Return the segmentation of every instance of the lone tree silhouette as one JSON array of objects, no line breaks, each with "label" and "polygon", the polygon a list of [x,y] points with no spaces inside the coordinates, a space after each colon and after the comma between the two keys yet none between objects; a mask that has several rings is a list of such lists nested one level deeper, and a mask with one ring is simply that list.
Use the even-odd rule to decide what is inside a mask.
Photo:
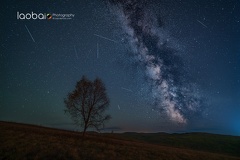
[{"label": "lone tree silhouette", "polygon": [[69,93],[67,97],[64,101],[66,108],[65,112],[69,113],[76,125],[79,125],[83,127],[83,138],[87,129],[90,127],[95,128],[98,132],[100,128],[100,127],[104,126],[104,124],[107,120],[111,119],[111,115],[105,115],[104,112],[108,107],[109,105],[109,99],[106,93],[106,89],[101,79],[97,78],[93,81],[88,80],[85,76],[83,76],[80,81],[78,81],[76,85],[75,90]]}]

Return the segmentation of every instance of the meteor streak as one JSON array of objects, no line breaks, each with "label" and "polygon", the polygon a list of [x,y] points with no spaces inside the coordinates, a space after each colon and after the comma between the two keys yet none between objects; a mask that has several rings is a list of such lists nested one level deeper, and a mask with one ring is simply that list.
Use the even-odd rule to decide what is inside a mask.
[{"label": "meteor streak", "polygon": [[25,26],[25,27],[27,30],[29,34],[33,41],[34,43],[35,41],[31,33],[26,25]]},{"label": "meteor streak", "polygon": [[77,53],[76,46],[74,44],[74,49],[77,60],[78,58],[78,54]]},{"label": "meteor streak", "polygon": [[201,21],[197,20],[200,24],[206,28],[208,27],[203,23]]},{"label": "meteor streak", "polygon": [[118,43],[118,42],[109,38],[96,34],[93,35],[103,39],[114,42],[114,43]]},{"label": "meteor streak", "polygon": [[122,87],[120,88],[129,92],[134,92],[132,90]]}]

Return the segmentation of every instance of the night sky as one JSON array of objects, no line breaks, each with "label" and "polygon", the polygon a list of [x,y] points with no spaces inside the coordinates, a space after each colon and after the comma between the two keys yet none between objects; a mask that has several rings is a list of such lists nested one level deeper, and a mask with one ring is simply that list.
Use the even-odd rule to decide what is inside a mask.
[{"label": "night sky", "polygon": [[[149,132],[205,132],[236,135],[240,135],[240,2],[236,0],[128,0],[93,0],[31,1],[10,1],[4,0],[1,5],[1,22],[0,31],[1,35],[0,56],[0,120],[7,121],[27,123],[59,128],[75,130],[80,129],[73,125],[70,117],[64,113],[64,99],[74,88],[77,81],[85,74],[91,81],[97,77],[102,79],[106,86],[108,95],[110,99],[110,107],[107,112],[113,117],[106,126],[105,130],[122,132],[126,131]],[[27,14],[25,13],[75,14],[71,19],[63,19],[25,20],[17,19],[17,12]]]}]

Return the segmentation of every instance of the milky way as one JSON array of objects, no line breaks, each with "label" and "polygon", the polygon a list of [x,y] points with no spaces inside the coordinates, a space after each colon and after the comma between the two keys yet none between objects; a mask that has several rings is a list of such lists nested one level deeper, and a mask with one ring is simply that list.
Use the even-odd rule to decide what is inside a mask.
[{"label": "milky way", "polygon": [[143,67],[147,83],[149,83],[151,87],[151,93],[154,99],[154,109],[160,113],[164,113],[174,122],[182,124],[186,124],[193,113],[197,113],[201,111],[202,101],[196,87],[186,76],[183,60],[178,51],[171,43],[169,34],[166,30],[163,21],[160,17],[155,15],[148,10],[146,1],[128,0],[125,1],[121,0],[110,0],[109,3],[110,8],[116,13],[118,18],[127,37],[132,54],[137,63]]}]

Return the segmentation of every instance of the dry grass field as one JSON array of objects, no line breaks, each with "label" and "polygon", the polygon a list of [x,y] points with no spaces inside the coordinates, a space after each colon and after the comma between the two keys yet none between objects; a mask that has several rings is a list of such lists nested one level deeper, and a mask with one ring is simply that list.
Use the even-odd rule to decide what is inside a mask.
[{"label": "dry grass field", "polygon": [[64,159],[69,160],[74,159],[89,160],[100,159],[121,160],[125,159],[134,160],[154,159],[163,160],[220,160],[229,160],[240,159],[240,137],[235,136],[226,136],[200,133],[178,134],[168,134],[160,133],[152,134],[130,133],[117,134],[105,133],[88,133],[85,140],[82,141],[81,133],[36,126],[23,124],[4,122],[0,122],[0,160],[23,159],[45,159],[49,160],[56,159]]}]

